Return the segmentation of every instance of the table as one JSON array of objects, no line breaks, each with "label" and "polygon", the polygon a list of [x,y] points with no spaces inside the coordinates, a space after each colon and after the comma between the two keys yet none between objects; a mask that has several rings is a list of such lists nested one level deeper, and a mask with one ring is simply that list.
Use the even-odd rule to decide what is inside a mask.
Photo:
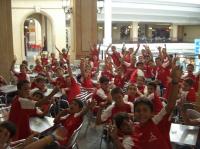
[{"label": "table", "polygon": [[171,142],[173,142],[179,144],[190,145],[195,146],[197,141],[199,131],[199,127],[195,126],[190,126],[179,124],[172,123],[171,125],[170,134],[170,138]]},{"label": "table", "polygon": [[17,91],[17,86],[15,85],[7,85],[0,87],[0,91],[5,94],[13,93]]},{"label": "table", "polygon": [[55,119],[50,117],[45,116],[44,118],[35,117],[31,117],[29,120],[31,130],[35,131],[40,133],[48,129],[54,125],[53,120]]},{"label": "table", "polygon": [[[54,89],[47,89],[47,90],[44,94],[44,96],[48,96],[52,91]],[[61,94],[63,93],[59,92],[57,93],[52,97],[59,98],[63,95]]]}]

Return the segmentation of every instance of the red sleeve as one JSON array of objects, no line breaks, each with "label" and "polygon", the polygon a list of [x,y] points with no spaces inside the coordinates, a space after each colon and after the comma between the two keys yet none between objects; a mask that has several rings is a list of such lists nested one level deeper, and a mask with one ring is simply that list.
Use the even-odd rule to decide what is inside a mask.
[{"label": "red sleeve", "polygon": [[188,92],[187,97],[187,101],[191,102],[195,102],[196,100],[196,94],[194,89],[193,88]]}]

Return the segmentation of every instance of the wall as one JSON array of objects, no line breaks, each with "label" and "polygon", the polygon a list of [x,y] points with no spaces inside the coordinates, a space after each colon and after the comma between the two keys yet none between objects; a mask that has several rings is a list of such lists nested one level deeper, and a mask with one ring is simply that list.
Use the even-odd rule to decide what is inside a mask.
[{"label": "wall", "polygon": [[193,26],[195,25],[191,26],[184,26],[183,29],[183,35],[184,33],[183,38],[183,42],[194,42],[195,37],[196,38],[200,38],[200,25],[196,26],[198,25]]},{"label": "wall", "polygon": [[27,17],[32,14],[36,13],[40,13],[47,16],[47,18],[51,20],[52,25],[52,29],[53,33],[52,37],[53,43],[54,43],[50,49],[54,49],[52,50],[55,51],[54,45],[57,45],[58,48],[61,49],[66,46],[65,45],[66,41],[65,22],[65,14],[63,8],[63,1],[61,0],[42,0],[38,1],[32,0],[26,1],[28,0],[12,0],[12,18],[13,26],[12,24],[13,33],[13,37],[14,53],[17,57],[18,61],[16,62],[20,63],[25,57],[23,34],[23,25],[26,18]]}]

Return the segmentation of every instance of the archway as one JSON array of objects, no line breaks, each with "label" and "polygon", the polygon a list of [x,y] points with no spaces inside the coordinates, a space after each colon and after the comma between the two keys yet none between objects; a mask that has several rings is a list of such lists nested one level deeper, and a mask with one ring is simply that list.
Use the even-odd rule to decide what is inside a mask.
[{"label": "archway", "polygon": [[28,62],[32,64],[33,64],[35,60],[40,54],[43,51],[48,51],[45,53],[52,52],[53,46],[54,46],[53,35],[52,23],[50,19],[45,15],[40,13],[34,13],[25,18],[24,24],[24,32],[23,37],[24,35],[24,49],[26,60],[30,61]]}]

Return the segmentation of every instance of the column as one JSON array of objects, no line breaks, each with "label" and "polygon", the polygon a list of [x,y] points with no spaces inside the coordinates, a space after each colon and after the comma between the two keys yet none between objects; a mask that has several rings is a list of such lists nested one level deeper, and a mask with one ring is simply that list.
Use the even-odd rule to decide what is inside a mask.
[{"label": "column", "polygon": [[137,42],[138,40],[138,31],[139,25],[138,27],[138,22],[132,22],[132,29],[130,34],[131,38],[131,39],[133,42]]},{"label": "column", "polygon": [[70,53],[71,60],[78,59],[87,56],[90,50],[90,46],[89,43],[93,44],[96,43],[97,43],[97,13],[96,15],[97,7],[97,1],[95,0],[71,0],[72,13],[71,22],[70,20],[72,44],[71,46]]},{"label": "column", "polygon": [[171,35],[170,36],[172,41],[176,42],[177,40],[178,42],[178,25],[173,24],[171,27],[171,32],[170,33]]},{"label": "column", "polygon": [[13,60],[14,56],[13,45],[12,28],[12,22],[11,5],[11,0],[1,0],[0,3],[0,21],[1,19],[0,28],[0,33],[1,37],[0,44],[0,75],[1,75],[6,78],[9,82],[10,76],[10,66]]},{"label": "column", "polygon": [[104,45],[108,45],[108,44],[112,43],[112,0],[105,0],[104,3],[104,36],[103,43]]}]

